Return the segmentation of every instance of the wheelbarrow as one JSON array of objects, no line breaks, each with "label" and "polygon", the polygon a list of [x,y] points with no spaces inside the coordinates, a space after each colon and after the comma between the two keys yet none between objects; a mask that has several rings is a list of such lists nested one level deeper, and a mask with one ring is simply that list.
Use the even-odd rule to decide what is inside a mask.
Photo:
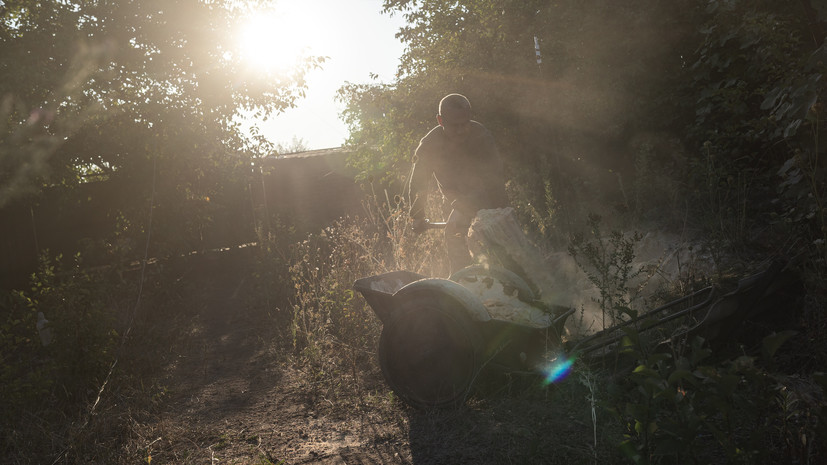
[{"label": "wheelbarrow", "polygon": [[354,283],[354,289],[361,293],[383,324],[378,350],[379,366],[389,386],[406,403],[419,408],[449,407],[464,403],[476,379],[483,369],[495,369],[511,371],[532,371],[544,354],[562,346],[563,324],[575,309],[548,305],[537,300],[526,282],[514,273],[507,270],[474,265],[452,275],[449,279],[430,278],[409,271],[396,271],[360,279]]},{"label": "wheelbarrow", "polygon": [[[565,357],[598,358],[613,352],[631,327],[638,333],[658,332],[661,346],[677,339],[701,336],[708,341],[730,340],[737,334],[766,332],[780,327],[795,308],[794,297],[802,292],[801,282],[784,263],[775,261],[763,271],[740,280],[735,290],[723,292],[712,286],[694,292],[584,338],[563,341],[564,323],[576,309],[557,306],[549,306],[537,300],[525,281],[511,271],[475,265],[459,271],[447,279],[429,278],[408,271],[397,271],[359,279],[354,284],[383,323],[378,350],[380,368],[390,387],[405,402],[415,407],[426,408],[455,406],[464,403],[476,379],[484,368],[544,374],[549,354],[561,354]],[[762,320],[766,323],[762,329],[754,326]]]}]

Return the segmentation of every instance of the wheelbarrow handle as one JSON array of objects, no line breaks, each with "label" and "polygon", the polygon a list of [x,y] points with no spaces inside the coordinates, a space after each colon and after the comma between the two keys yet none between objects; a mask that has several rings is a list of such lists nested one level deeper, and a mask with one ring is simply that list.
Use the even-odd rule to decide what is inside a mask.
[{"label": "wheelbarrow handle", "polygon": [[445,229],[447,222],[433,222],[425,218],[424,222],[417,224],[416,222],[412,227],[413,232],[423,232],[427,230],[436,229]]},{"label": "wheelbarrow handle", "polygon": [[448,223],[444,222],[434,222],[426,221],[424,228],[427,229],[444,229]]}]

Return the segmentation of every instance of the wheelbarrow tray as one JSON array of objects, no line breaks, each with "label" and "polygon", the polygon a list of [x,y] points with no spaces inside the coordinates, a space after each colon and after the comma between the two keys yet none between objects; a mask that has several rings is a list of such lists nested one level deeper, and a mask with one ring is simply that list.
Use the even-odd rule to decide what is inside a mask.
[{"label": "wheelbarrow tray", "polygon": [[[494,318],[477,295],[463,285],[451,280],[427,277],[407,271],[395,271],[356,280],[353,288],[360,292],[383,324],[378,352],[380,367],[387,382],[400,398],[413,406],[429,408],[462,404],[481,370],[486,367],[517,371],[530,371],[549,347],[549,340],[558,345],[560,340],[552,325],[540,326]],[[548,337],[551,331],[558,337]]]},{"label": "wheelbarrow tray", "polygon": [[395,271],[359,279],[354,282],[353,289],[361,293],[371,308],[380,320],[384,324],[390,321],[390,316],[395,307],[394,294],[406,285],[427,278],[424,276],[413,272],[405,271]]}]

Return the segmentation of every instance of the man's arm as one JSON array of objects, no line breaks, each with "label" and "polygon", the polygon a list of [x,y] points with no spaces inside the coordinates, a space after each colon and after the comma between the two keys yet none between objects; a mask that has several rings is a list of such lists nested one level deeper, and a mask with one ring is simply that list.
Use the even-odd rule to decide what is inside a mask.
[{"label": "man's arm", "polygon": [[425,210],[427,202],[427,191],[430,178],[433,172],[429,162],[429,149],[428,144],[424,138],[417,148],[413,157],[412,170],[408,195],[411,207],[410,214],[415,222],[424,222],[425,216]]}]

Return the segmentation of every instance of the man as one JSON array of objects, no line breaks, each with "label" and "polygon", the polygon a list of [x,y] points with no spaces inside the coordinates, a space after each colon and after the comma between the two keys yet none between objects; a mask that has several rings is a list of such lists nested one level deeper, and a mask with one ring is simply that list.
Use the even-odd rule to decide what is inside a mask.
[{"label": "man", "polygon": [[508,203],[504,188],[503,165],[492,136],[483,125],[471,119],[471,105],[467,98],[459,94],[449,94],[440,101],[437,118],[438,124],[421,140],[414,157],[414,164],[410,187],[411,211],[414,230],[421,231],[427,222],[425,215],[428,185],[431,178],[435,178],[442,193],[451,204],[453,209],[448,218],[445,230],[445,238],[451,272],[455,272],[472,263],[466,240],[470,225],[479,210],[506,207]]}]

